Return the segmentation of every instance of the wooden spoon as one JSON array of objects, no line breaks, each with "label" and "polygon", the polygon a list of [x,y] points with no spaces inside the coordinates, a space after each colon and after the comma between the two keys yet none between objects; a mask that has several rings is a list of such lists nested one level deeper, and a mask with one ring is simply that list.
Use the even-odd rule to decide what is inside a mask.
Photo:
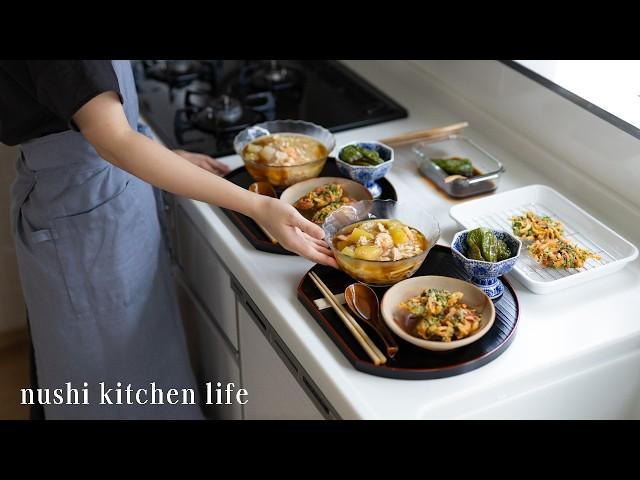
[{"label": "wooden spoon", "polygon": [[450,175],[448,176],[443,180],[445,184],[447,184],[459,179],[465,179],[469,178],[462,175],[454,174],[456,175]]},{"label": "wooden spoon", "polygon": [[361,319],[373,328],[383,341],[386,347],[387,354],[389,358],[393,358],[397,353],[399,348],[388,327],[384,324],[380,318],[379,302],[376,294],[371,288],[364,284],[360,283],[355,283],[348,286],[345,290],[344,296],[347,303],[351,310]]},{"label": "wooden spoon", "polygon": [[262,181],[258,182],[254,182],[247,188],[252,192],[272,197],[277,198],[276,192],[272,185],[267,182]]}]

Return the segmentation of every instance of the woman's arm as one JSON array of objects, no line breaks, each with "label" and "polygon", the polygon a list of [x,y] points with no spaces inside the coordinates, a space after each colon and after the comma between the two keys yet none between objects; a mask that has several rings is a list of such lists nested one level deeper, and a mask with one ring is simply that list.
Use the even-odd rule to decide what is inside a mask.
[{"label": "woman's arm", "polygon": [[114,92],[105,92],[95,97],[80,108],[72,118],[84,136],[93,146],[103,159],[164,190],[242,213],[262,224],[278,239],[282,246],[315,262],[336,266],[335,260],[323,240],[324,232],[320,227],[305,219],[290,205],[282,201],[250,192],[193,164],[175,153],[130,128],[118,97]]}]

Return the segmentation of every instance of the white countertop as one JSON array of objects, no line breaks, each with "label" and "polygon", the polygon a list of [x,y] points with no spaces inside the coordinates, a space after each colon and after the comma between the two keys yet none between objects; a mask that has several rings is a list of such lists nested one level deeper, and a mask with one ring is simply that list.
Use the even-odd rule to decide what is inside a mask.
[{"label": "white countertop", "polygon": [[[640,320],[632,309],[630,299],[640,298],[640,268],[637,260],[617,273],[581,286],[548,295],[535,295],[510,278],[518,296],[521,312],[518,330],[512,344],[500,357],[477,370],[449,378],[417,381],[397,380],[373,376],[355,370],[322,329],[296,298],[296,285],[312,264],[304,258],[271,254],[255,250],[219,209],[197,201],[180,199],[181,204],[200,225],[202,230],[228,267],[338,412],[344,418],[424,418],[455,417],[468,413],[470,409],[466,399],[473,398],[477,408],[533,386],[538,382],[555,381],[593,362],[600,362],[637,348],[640,343]],[[350,61],[346,63],[408,109],[409,118],[336,134],[337,145],[356,140],[381,138],[408,131],[440,126],[464,120],[426,94],[424,74],[409,62]],[[400,201],[418,203],[438,217],[442,231],[440,242],[448,245],[458,227],[449,216],[449,209],[453,204],[425,184],[412,162],[397,161],[388,177],[396,188]],[[507,170],[500,183],[498,192],[534,183],[555,186],[553,182],[528,166],[527,159],[515,156],[483,135],[481,127],[472,125],[464,133],[502,160]],[[236,155],[223,158],[233,169],[243,163]],[[606,222],[615,230],[615,219]],[[628,238],[637,245],[640,239]],[[607,322],[603,326],[603,312]]]}]

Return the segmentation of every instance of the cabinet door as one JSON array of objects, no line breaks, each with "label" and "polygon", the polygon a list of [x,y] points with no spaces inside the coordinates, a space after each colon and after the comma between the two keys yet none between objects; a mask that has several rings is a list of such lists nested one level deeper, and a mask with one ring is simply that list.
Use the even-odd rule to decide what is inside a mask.
[{"label": "cabinet door", "polygon": [[235,309],[235,296],[231,286],[230,278],[221,262],[210,245],[203,236],[183,208],[178,205],[175,211],[178,262],[186,282],[190,289],[197,297],[208,313],[218,324],[236,350],[238,349],[236,314]]},{"label": "cabinet door", "polygon": [[238,317],[241,366],[243,386],[248,392],[247,397],[248,401],[244,406],[244,419],[320,419],[324,418],[275,351],[265,336],[266,324],[263,329],[257,325],[252,317],[242,304],[238,303]]},{"label": "cabinet door", "polygon": [[[192,295],[182,285],[179,289],[180,304],[185,325],[192,363],[200,391],[202,403],[206,402],[206,383],[211,382],[214,390],[218,381],[224,386],[228,383],[234,383],[234,391],[241,387],[240,382],[240,370],[238,362],[237,353],[225,338],[223,334]],[[203,411],[208,418],[217,419],[242,419],[242,405],[235,403],[230,405],[222,404],[203,405]]]}]

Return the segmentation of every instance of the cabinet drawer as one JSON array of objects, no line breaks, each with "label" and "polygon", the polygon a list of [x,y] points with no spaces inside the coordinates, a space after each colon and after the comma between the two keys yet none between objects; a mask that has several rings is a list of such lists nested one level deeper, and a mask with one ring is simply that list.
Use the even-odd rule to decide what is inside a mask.
[{"label": "cabinet drawer", "polygon": [[[229,405],[205,405],[206,397],[206,383],[211,382],[214,391],[219,381],[225,387],[227,383],[233,383],[233,392],[242,387],[237,352],[232,348],[219,329],[197,301],[181,286],[179,290],[179,297],[186,328],[191,358],[199,389],[204,413],[208,418],[217,419],[242,419],[242,405],[234,402]],[[215,395],[211,401],[216,402]]]},{"label": "cabinet drawer", "polygon": [[244,419],[325,419],[288,368],[283,362],[265,336],[265,331],[258,326],[243,305],[238,303],[238,314],[240,334],[240,349],[243,386],[248,392],[248,402],[244,406]]},{"label": "cabinet drawer", "polygon": [[178,263],[183,273],[184,280],[212,318],[217,322],[229,341],[238,350],[238,339],[235,306],[235,296],[231,286],[230,276],[215,252],[183,208],[177,205],[175,219]]}]

